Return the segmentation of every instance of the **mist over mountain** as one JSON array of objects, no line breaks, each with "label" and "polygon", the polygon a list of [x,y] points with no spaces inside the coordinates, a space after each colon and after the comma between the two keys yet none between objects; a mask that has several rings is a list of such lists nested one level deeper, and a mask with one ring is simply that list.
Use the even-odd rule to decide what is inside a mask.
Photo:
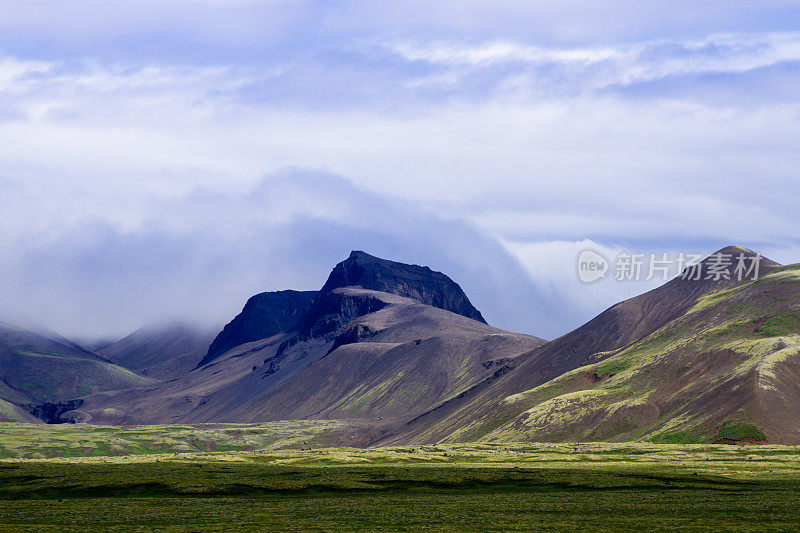
[{"label": "mist over mountain", "polygon": [[[10,323],[42,323],[66,335],[120,338],[145,325],[179,319],[204,326],[228,322],[250,296],[265,291],[320,289],[319,282],[341,258],[342,250],[363,249],[398,261],[427,264],[456,278],[488,321],[501,327],[553,337],[584,318],[585,310],[580,306],[571,307],[547,284],[538,285],[508,250],[467,223],[447,219],[399,200],[362,189],[340,176],[319,172],[289,171],[269,177],[240,193],[197,188],[188,195],[148,202],[144,213],[154,220],[140,231],[131,232],[98,220],[77,220],[69,231],[20,251],[7,259],[5,275],[0,279],[0,296],[5,303],[2,313]],[[544,314],[540,302],[552,302],[551,311]],[[286,203],[285,198],[304,198],[302,203]],[[334,213],[319,206],[337,205]],[[156,218],[168,213],[166,222]]]},{"label": "mist over mountain", "polygon": [[160,0],[0,0],[0,531],[750,531],[800,531],[800,0],[612,1]]},{"label": "mist over mountain", "polygon": [[169,380],[181,375],[196,367],[208,349],[209,345],[216,334],[216,330],[177,322],[156,326],[144,327],[119,340],[103,345],[96,353],[119,365],[142,375],[161,380]]}]

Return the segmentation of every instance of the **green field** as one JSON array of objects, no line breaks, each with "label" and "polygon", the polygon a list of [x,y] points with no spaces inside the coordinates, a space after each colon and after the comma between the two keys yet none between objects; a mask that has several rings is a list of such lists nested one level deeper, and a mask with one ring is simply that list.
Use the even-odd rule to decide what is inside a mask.
[{"label": "green field", "polygon": [[99,426],[80,424],[36,425],[17,423],[0,423],[0,459],[9,458],[42,459],[62,457],[123,456],[218,451],[250,451],[271,449],[307,447],[328,447],[336,444],[338,438],[350,431],[351,426],[341,421],[290,421],[259,424],[211,424],[189,425],[113,426]]},{"label": "green field", "polygon": [[[272,531],[363,531],[612,530],[760,530],[788,531],[800,529],[800,447],[642,444],[470,444],[362,449],[340,448],[281,449],[295,437],[310,438],[315,423],[307,422],[252,426],[117,427],[0,425],[0,442],[6,457],[0,460],[0,531]],[[248,451],[180,451],[161,444],[157,454],[141,440],[174,438],[177,433],[201,440],[212,435],[242,435],[239,429],[262,434],[242,440]],[[60,441],[43,458],[23,458],[31,441],[45,445]],[[118,448],[102,456],[102,448],[84,445],[93,439],[95,443],[114,439]],[[83,443],[70,448],[69,441]]]}]

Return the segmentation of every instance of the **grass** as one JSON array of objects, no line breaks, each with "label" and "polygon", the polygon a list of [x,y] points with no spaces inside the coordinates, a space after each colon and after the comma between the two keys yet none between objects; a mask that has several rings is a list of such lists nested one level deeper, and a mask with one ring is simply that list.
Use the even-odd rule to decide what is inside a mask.
[{"label": "grass", "polygon": [[21,417],[15,412],[13,404],[0,399],[0,422],[14,422],[21,421]]},{"label": "grass", "polygon": [[754,332],[758,337],[775,337],[796,334],[800,329],[800,317],[795,313],[785,313],[777,316],[767,318],[764,323],[757,327]]},{"label": "grass", "polygon": [[0,531],[118,531],[134,529],[144,531],[498,531],[544,529],[553,531],[583,529],[597,531],[740,530],[755,526],[760,530],[795,530],[800,528],[800,449],[794,447],[583,443],[498,445],[472,444],[361,449],[274,450],[71,458],[0,460]]},{"label": "grass", "polygon": [[612,376],[622,371],[626,370],[630,366],[630,362],[626,360],[613,360],[605,364],[601,365],[596,369],[595,374],[598,376]]},{"label": "grass", "polygon": [[712,442],[725,441],[742,441],[748,439],[755,441],[766,441],[767,438],[762,431],[753,425],[739,422],[726,423],[716,436],[711,439]]},{"label": "grass", "polygon": [[704,437],[702,433],[690,430],[684,430],[686,431],[668,432],[660,433],[649,438],[650,442],[658,444],[703,443],[708,442],[707,437]]},{"label": "grass", "polygon": [[115,426],[97,426],[81,424],[37,425],[17,423],[0,423],[0,459],[9,458],[37,459],[56,458],[119,456],[217,451],[244,451],[278,449],[289,447],[322,446],[334,444],[338,436],[347,431],[350,426],[340,421],[283,421],[263,424],[237,424],[162,425],[121,427]]}]

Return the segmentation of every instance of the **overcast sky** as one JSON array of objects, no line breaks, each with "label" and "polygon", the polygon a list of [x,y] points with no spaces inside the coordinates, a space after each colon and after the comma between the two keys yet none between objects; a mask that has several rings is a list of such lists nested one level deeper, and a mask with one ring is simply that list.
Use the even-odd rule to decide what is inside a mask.
[{"label": "overcast sky", "polygon": [[212,324],[226,323],[250,295],[264,290],[320,288],[333,265],[355,249],[444,271],[459,282],[491,324],[553,339],[616,302],[653,286],[656,282],[580,284],[574,268],[578,252],[591,247],[610,257],[621,251],[709,253],[728,244],[742,244],[782,262],[800,262],[800,1],[463,1],[149,1],[0,1],[0,319],[47,326],[69,335],[121,335],[147,323],[180,318]]}]

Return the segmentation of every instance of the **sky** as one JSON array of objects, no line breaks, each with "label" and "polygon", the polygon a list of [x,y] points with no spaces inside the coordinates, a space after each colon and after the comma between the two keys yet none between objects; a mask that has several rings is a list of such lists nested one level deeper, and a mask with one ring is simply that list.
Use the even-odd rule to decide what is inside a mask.
[{"label": "sky", "polygon": [[619,253],[710,253],[732,243],[746,246],[783,263],[800,262],[800,1],[510,1],[482,2],[243,0],[118,2],[113,0],[0,1],[0,320],[47,327],[71,336],[121,336],[141,326],[180,319],[216,327],[232,318],[250,295],[267,290],[320,288],[332,267],[354,249],[443,271],[457,281],[492,325],[554,339],[615,303],[656,286],[659,280],[579,282],[576,265],[579,252],[591,248],[612,261]]}]

